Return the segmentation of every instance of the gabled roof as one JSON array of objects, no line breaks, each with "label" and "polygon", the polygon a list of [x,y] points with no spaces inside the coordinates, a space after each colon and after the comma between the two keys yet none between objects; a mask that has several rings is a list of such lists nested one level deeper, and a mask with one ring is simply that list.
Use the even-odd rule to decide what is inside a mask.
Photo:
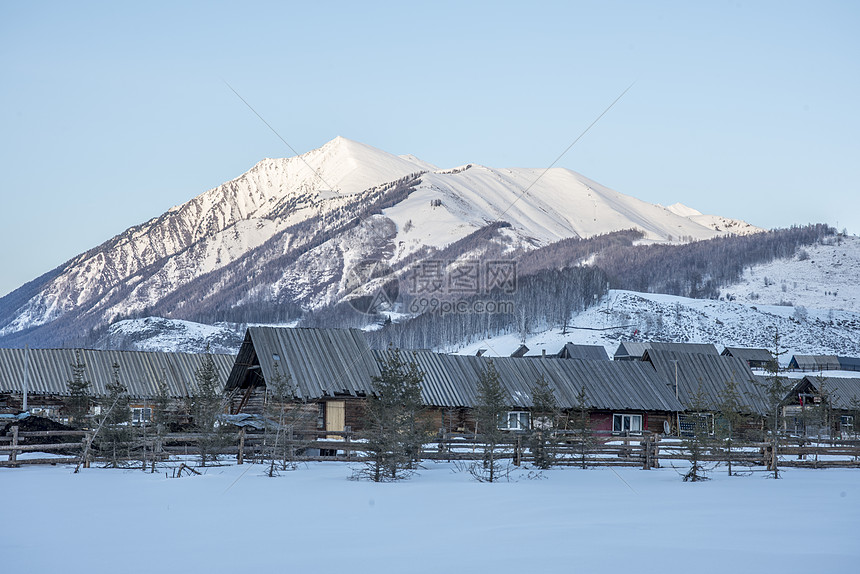
[{"label": "gabled roof", "polygon": [[790,362],[790,367],[802,370],[840,370],[840,365],[838,358],[834,355],[794,355]]},{"label": "gabled roof", "polygon": [[557,354],[558,358],[571,359],[602,360],[610,360],[605,349],[602,345],[587,345],[575,344],[568,342]]},{"label": "gabled roof", "polygon": [[614,355],[614,359],[616,360],[628,358],[641,358],[650,347],[650,343],[640,342],[622,341],[619,346]]},{"label": "gabled roof", "polygon": [[719,355],[719,353],[714,345],[709,343],[677,343],[655,342],[638,342],[622,341],[614,356],[615,360],[626,358],[642,358],[647,350],[651,349],[663,351],[669,351],[683,353],[691,353],[715,355]]},{"label": "gabled roof", "polygon": [[[551,385],[562,408],[574,408],[577,404],[576,395],[584,385],[591,408],[660,411],[675,411],[683,409],[666,382],[647,364],[548,358],[537,360],[507,357],[494,358],[443,354],[426,351],[400,350],[402,360],[416,362],[423,373],[422,398],[426,405],[445,407],[474,407],[477,403],[477,381],[492,360],[512,407],[526,407],[532,404],[531,388],[541,376]],[[301,399],[310,400],[339,395],[367,395],[372,393],[372,377],[380,373],[378,361],[385,359],[391,351],[370,351],[362,331],[342,329],[300,329],[256,327],[249,328],[227,384],[227,391],[262,383],[259,373],[269,382],[275,373],[275,363],[281,374],[289,375]]]},{"label": "gabled roof", "polygon": [[837,358],[840,365],[840,370],[860,371],[860,358],[852,357],[846,357],[838,356]]},{"label": "gabled roof", "polygon": [[226,386],[226,391],[253,386],[257,370],[261,371],[265,380],[271,381],[274,377],[276,367],[282,376],[289,376],[291,383],[295,386],[300,399],[309,399],[340,395],[365,395],[371,392],[371,376],[379,373],[378,366],[362,332],[354,329],[285,328],[269,327],[249,327]]},{"label": "gabled roof", "polygon": [[774,357],[769,350],[760,348],[725,347],[722,355],[739,358],[750,363],[765,364],[773,361]]},{"label": "gabled roof", "polygon": [[[683,410],[683,406],[674,398],[674,392],[652,367],[640,362],[624,362],[577,360],[552,358],[530,361],[508,357],[490,358],[486,357],[451,355],[422,351],[417,352],[401,351],[401,358],[405,361],[414,360],[424,374],[422,397],[424,404],[443,407],[475,407],[478,401],[477,384],[479,378],[492,362],[507,393],[510,407],[529,407],[532,403],[531,389],[539,378],[543,377],[553,389],[560,407],[564,409],[576,408],[578,391],[584,386],[590,408],[612,410],[673,411]],[[378,360],[384,360],[391,351],[373,351]]]},{"label": "gabled roof", "polygon": [[694,395],[700,387],[710,407],[715,410],[728,381],[732,380],[736,382],[742,405],[747,412],[766,414],[768,410],[768,405],[764,390],[756,381],[755,377],[746,362],[735,357],[696,353],[683,353],[653,350],[648,350],[645,357],[654,367],[659,374],[674,387],[677,372],[678,394],[681,404],[690,405]]},{"label": "gabled roof", "polygon": [[832,408],[842,410],[852,410],[855,406],[852,401],[860,402],[860,378],[827,377],[823,379],[819,377],[807,376],[799,381],[792,390],[790,394],[795,394],[804,388],[809,389],[813,389],[816,394],[820,392],[823,387],[830,398]]},{"label": "gabled roof", "polygon": [[[171,397],[188,397],[196,388],[195,373],[202,363],[204,355],[197,354],[79,349],[81,361],[85,366],[85,377],[91,384],[90,393],[95,396],[106,396],[106,385],[113,381],[113,364],[119,364],[119,379],[129,390],[129,396],[133,398],[154,398],[157,394],[157,384],[164,379]],[[0,349],[0,393],[22,393],[26,360],[28,364],[28,393],[34,395],[68,396],[67,382],[72,378],[72,364],[77,362],[75,349]],[[213,354],[212,357],[219,375],[219,390],[226,380],[234,361],[234,355]]]}]

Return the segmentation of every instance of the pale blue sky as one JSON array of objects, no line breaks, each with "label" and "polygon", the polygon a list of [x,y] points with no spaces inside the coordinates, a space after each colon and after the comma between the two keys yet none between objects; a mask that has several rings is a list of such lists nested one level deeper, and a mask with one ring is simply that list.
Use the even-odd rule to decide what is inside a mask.
[{"label": "pale blue sky", "polygon": [[222,83],[227,80],[301,153],[340,135],[398,154],[410,153],[445,168],[471,162],[497,167],[546,167],[633,81],[636,85],[559,163],[626,194],[664,206],[679,201],[705,212],[741,218],[767,228],[822,221],[860,234],[860,113],[860,2],[692,2],[426,3],[341,2],[133,3],[3,2],[0,6],[0,150],[2,221],[0,228],[0,296],[126,229],[244,172],[261,158],[293,155]]}]

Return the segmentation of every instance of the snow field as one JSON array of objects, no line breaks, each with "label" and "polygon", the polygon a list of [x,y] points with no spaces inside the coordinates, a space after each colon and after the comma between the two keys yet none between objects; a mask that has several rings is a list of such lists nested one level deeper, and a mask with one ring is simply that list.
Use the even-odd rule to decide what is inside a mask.
[{"label": "snow field", "polygon": [[439,572],[550,571],[605,572],[633,569],[639,572],[668,572],[691,568],[699,572],[824,572],[856,565],[860,554],[857,526],[860,515],[860,474],[855,470],[786,470],[781,480],[766,479],[764,473],[728,478],[721,469],[706,483],[686,484],[673,468],[645,471],[630,468],[558,469],[543,472],[540,479],[529,479],[527,470],[517,470],[514,482],[479,483],[447,463],[429,463],[411,480],[390,485],[351,481],[351,467],[341,463],[312,463],[276,478],[265,477],[261,465],[211,467],[202,475],[176,479],[130,470],[87,469],[75,476],[69,467],[28,467],[0,470],[0,484],[8,495],[2,511],[7,529],[0,541],[4,571],[123,572],[177,571],[214,573],[267,569],[280,572]]}]

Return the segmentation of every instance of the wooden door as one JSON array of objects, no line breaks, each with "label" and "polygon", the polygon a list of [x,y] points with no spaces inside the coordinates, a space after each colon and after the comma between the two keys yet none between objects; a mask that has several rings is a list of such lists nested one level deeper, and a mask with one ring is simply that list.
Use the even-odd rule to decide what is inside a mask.
[{"label": "wooden door", "polygon": [[[341,432],[345,430],[345,401],[326,401],[325,424],[325,430],[329,432]],[[343,440],[343,435],[327,435],[327,438],[337,440]]]}]

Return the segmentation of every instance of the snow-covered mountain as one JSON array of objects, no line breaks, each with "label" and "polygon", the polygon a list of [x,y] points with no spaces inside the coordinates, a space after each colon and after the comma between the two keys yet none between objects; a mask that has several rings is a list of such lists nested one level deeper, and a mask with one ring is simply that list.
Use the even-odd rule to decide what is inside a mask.
[{"label": "snow-covered mountain", "polygon": [[[568,329],[554,328],[531,334],[525,340],[531,354],[556,353],[566,343],[602,345],[611,357],[621,340],[643,340],[712,343],[721,348],[727,346],[772,348],[775,329],[779,330],[782,345],[788,352],[781,360],[786,364],[792,354],[834,354],[860,357],[860,251],[860,237],[832,238],[801,250],[794,257],[749,267],[737,283],[724,287],[719,300],[699,299],[616,290],[612,290],[596,304],[573,318]],[[242,326],[225,324],[214,327],[164,319],[142,319],[117,322],[99,344],[141,350],[167,349],[188,352],[199,352],[208,344],[221,343],[224,351],[236,351],[241,341]],[[472,354],[483,348],[489,356],[507,356],[523,343],[520,333],[511,333],[463,345],[453,345],[440,350],[462,354]]]},{"label": "snow-covered mountain", "polygon": [[569,237],[586,237],[632,227],[643,231],[648,241],[680,241],[704,239],[728,233],[748,233],[760,230],[744,222],[699,214],[693,209],[653,205],[612,190],[567,169],[496,169],[470,164],[444,171],[412,156],[397,156],[339,136],[320,148],[290,159],[265,159],[244,174],[115,237],[0,299],[0,339],[17,340],[38,327],[39,341],[61,341],[125,318],[157,314],[179,319],[208,312],[213,317],[259,301],[314,310],[346,295],[346,274],[355,262],[372,257],[393,266],[447,246],[499,220],[510,224],[500,231],[511,249],[539,247]]}]

